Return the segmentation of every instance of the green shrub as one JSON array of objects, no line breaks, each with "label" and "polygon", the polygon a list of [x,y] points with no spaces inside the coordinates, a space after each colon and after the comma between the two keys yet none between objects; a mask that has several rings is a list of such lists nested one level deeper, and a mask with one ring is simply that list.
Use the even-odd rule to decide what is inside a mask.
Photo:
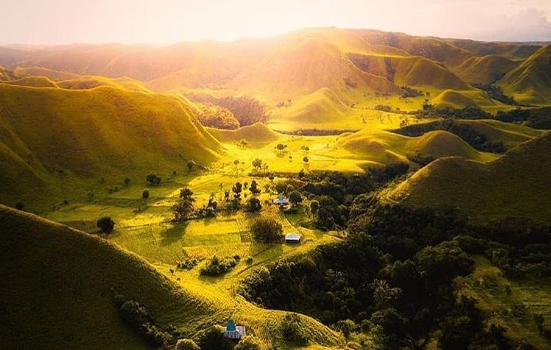
[{"label": "green shrub", "polygon": [[239,259],[228,257],[221,260],[217,256],[213,256],[209,261],[206,266],[201,269],[200,272],[201,275],[212,276],[218,276],[226,273],[232,270],[236,266],[239,261]]},{"label": "green shrub", "polygon": [[255,221],[251,227],[251,231],[253,235],[254,240],[258,242],[269,243],[280,242],[283,238],[282,231],[283,233],[283,227],[278,221],[273,218],[267,217],[260,217]]},{"label": "green shrub", "polygon": [[97,222],[97,227],[100,228],[101,232],[104,233],[109,234],[113,231],[115,224],[111,217],[101,217]]}]

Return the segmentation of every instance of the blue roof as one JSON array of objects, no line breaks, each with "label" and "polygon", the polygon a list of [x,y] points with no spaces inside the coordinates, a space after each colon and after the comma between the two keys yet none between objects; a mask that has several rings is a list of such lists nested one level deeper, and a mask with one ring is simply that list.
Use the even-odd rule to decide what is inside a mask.
[{"label": "blue roof", "polygon": [[230,319],[227,324],[226,328],[226,332],[235,332],[236,330],[236,325],[233,319]]}]

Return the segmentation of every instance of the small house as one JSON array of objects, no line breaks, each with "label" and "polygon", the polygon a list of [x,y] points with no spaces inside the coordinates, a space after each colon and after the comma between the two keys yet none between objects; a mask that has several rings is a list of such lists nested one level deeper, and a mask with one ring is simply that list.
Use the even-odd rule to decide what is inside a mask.
[{"label": "small house", "polygon": [[234,320],[230,319],[227,324],[224,334],[226,338],[232,339],[239,340],[243,337],[246,336],[246,330],[245,326],[242,326],[236,325]]},{"label": "small house", "polygon": [[289,233],[285,235],[285,242],[287,243],[291,243],[296,244],[300,243],[302,236],[302,234],[296,233]]},{"label": "small house", "polygon": [[281,192],[278,196],[278,198],[273,200],[273,203],[277,205],[288,205],[290,203],[288,199],[284,197],[284,194],[282,193]]}]

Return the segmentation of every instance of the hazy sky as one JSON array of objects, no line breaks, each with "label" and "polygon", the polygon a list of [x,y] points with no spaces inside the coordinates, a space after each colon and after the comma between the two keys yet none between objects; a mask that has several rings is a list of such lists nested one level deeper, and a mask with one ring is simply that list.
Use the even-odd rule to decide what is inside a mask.
[{"label": "hazy sky", "polygon": [[49,44],[117,42],[128,43],[174,43],[179,41],[208,39],[231,40],[242,37],[255,37],[270,36],[305,27],[334,26],[348,28],[365,28],[405,32],[410,34],[468,38],[488,40],[551,40],[551,0],[272,0],[268,1],[260,0],[0,0],[0,44]]}]

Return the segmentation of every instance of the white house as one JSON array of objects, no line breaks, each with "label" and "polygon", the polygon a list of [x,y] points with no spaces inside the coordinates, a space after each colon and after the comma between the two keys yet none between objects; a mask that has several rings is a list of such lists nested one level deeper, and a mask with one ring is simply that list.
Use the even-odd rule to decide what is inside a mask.
[{"label": "white house", "polygon": [[282,193],[281,192],[278,196],[278,198],[273,200],[273,203],[277,205],[288,205],[290,203],[288,199],[284,197],[284,194]]},{"label": "white house", "polygon": [[285,235],[285,242],[288,243],[300,243],[302,236],[302,234],[296,233],[289,233]]},{"label": "white house", "polygon": [[224,334],[226,338],[238,340],[245,336],[246,336],[246,330],[245,326],[242,326],[236,325],[233,319],[230,319],[227,325]]}]

